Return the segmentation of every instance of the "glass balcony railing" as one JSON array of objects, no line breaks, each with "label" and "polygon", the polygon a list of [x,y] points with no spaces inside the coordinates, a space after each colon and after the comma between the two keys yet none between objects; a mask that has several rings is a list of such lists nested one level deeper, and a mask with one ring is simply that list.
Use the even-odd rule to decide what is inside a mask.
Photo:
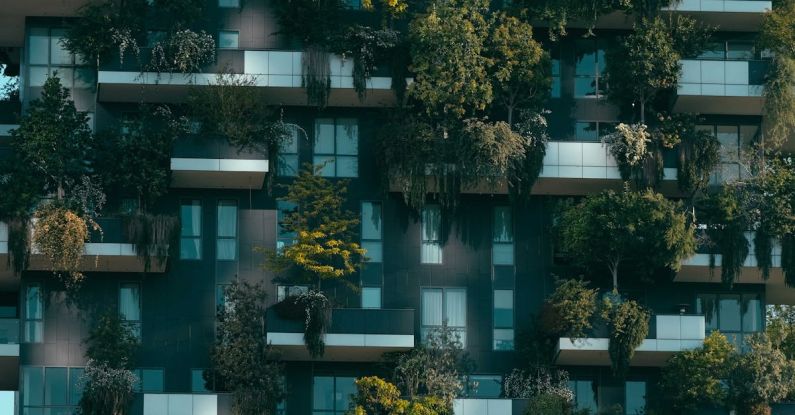
[{"label": "glass balcony railing", "polygon": [[0,344],[19,344],[19,333],[20,335],[19,321],[18,319],[6,318],[0,318]]},{"label": "glass balcony railing", "polygon": [[[331,323],[327,330],[327,334],[374,334],[397,335],[414,335],[414,310],[410,309],[354,309],[341,308],[332,310]],[[275,311],[271,310],[267,314],[267,332],[272,333],[304,333],[304,319],[287,319],[280,317]]]},{"label": "glass balcony railing", "polygon": [[765,76],[768,72],[770,63],[766,60],[722,60],[700,59],[687,59],[680,61],[682,71],[677,92],[681,96],[700,96],[761,97]]}]

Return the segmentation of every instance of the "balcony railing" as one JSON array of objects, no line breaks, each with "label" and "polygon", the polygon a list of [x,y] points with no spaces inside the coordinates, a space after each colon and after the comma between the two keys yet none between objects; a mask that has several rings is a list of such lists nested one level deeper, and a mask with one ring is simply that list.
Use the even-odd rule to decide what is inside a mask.
[{"label": "balcony railing", "polygon": [[254,151],[240,151],[223,138],[206,139],[201,137],[192,136],[180,139],[175,144],[172,154],[171,162],[172,178],[172,187],[183,188],[217,188],[258,189],[262,187],[265,176],[269,170],[269,163],[267,155]]},{"label": "balcony railing", "polygon": [[[650,320],[649,335],[636,350],[631,365],[636,366],[660,367],[675,353],[696,348],[702,344],[705,337],[705,320],[703,315],[656,315]],[[609,340],[605,331],[597,329],[591,337],[574,339],[566,338],[559,338],[557,363],[564,365],[604,366],[610,364],[608,352]]]},{"label": "balcony railing", "polygon": [[764,79],[769,69],[769,60],[723,60],[687,59],[680,61],[682,72],[677,90],[678,98],[674,109],[679,112],[689,112],[727,114],[760,115],[763,103],[763,89]]},{"label": "balcony railing", "polygon": [[[332,309],[331,320],[325,336],[326,350],[324,360],[345,361],[377,361],[383,352],[407,350],[414,347],[414,310],[408,309]],[[304,324],[303,319],[283,319],[272,308],[266,315],[267,341],[282,351],[283,358],[287,360],[308,360],[309,356],[303,342]]]}]

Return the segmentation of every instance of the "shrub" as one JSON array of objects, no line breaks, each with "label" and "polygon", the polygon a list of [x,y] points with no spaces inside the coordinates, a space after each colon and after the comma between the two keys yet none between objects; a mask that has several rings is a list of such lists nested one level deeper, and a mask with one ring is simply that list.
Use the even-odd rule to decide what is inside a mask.
[{"label": "shrub", "polygon": [[68,286],[80,283],[85,276],[79,271],[85,244],[88,238],[88,226],[85,220],[70,210],[51,202],[39,208],[35,213],[36,222],[32,238],[34,246],[50,261],[52,270]]}]

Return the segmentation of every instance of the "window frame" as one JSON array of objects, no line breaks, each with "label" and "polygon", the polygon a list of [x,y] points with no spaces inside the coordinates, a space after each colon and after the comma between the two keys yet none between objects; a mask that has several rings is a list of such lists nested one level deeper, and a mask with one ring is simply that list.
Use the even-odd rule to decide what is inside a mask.
[{"label": "window frame", "polygon": [[[287,124],[287,127],[290,132],[290,140],[293,140],[294,150],[287,151],[283,141],[279,146],[276,160],[277,164],[276,175],[280,177],[297,177],[301,168],[300,163],[300,127],[294,124]],[[294,159],[294,163],[287,161]]]},{"label": "window frame", "polygon": [[[356,377],[354,376],[340,376],[332,374],[327,375],[317,374],[313,374],[312,379],[311,407],[310,412],[313,415],[344,415],[349,412],[350,398],[346,397],[348,405],[343,405],[343,408],[337,408],[337,401],[336,396],[338,393],[338,379],[351,379],[355,382]],[[315,388],[316,378],[332,378],[332,390],[331,394],[334,398],[331,409],[324,408],[320,409],[315,408],[316,399]],[[354,390],[355,388],[355,383],[354,382]]]},{"label": "window frame", "polygon": [[[58,366],[24,365],[20,367],[20,374],[19,398],[18,405],[22,413],[27,413],[26,409],[40,410],[44,411],[50,409],[75,409],[79,404],[80,397],[82,394],[82,389],[79,382],[80,375],[73,378],[78,381],[72,384],[73,376],[77,373],[82,374],[86,368],[78,366]],[[65,404],[47,404],[47,375],[48,369],[66,369],[65,390]],[[29,396],[30,390],[24,387],[25,381],[25,377],[29,370],[36,370],[40,373],[41,384],[39,384],[41,401],[39,404],[26,404],[25,399]]]},{"label": "window frame", "polygon": [[[240,31],[238,30],[220,29],[217,34],[218,44],[218,50],[240,50]],[[236,39],[235,46],[230,47],[226,46],[221,46],[221,41],[222,35],[228,35],[230,34],[234,34]]]},{"label": "window frame", "polygon": [[[223,262],[233,262],[239,260],[239,249],[240,215],[239,204],[237,200],[233,199],[219,199],[216,204],[216,261]],[[220,215],[222,206],[234,207],[235,217],[234,236],[221,236],[220,234],[221,216]],[[233,258],[219,258],[219,245],[221,241],[234,241],[234,249]],[[224,203],[229,203],[228,205],[224,205]]]},{"label": "window frame", "polygon": [[[45,306],[44,298],[45,296],[43,283],[39,281],[25,283],[24,298],[24,306],[22,311],[23,319],[23,330],[22,343],[38,344],[44,342]],[[28,304],[30,299],[29,291],[33,286],[38,288],[37,300],[39,303],[38,308],[41,314],[40,316],[31,318],[28,312],[29,308]],[[37,329],[32,333],[37,333],[41,334],[35,339],[32,339],[30,335],[31,333],[28,329],[28,324],[33,324]]]},{"label": "window frame", "polygon": [[[420,213],[420,262],[421,265],[444,265],[444,255],[442,239],[443,225],[444,216],[440,205],[434,204],[430,204],[423,207]],[[438,211],[439,218],[437,231],[438,239],[426,239],[425,225],[425,210],[432,209]],[[438,249],[439,262],[428,262],[424,255],[426,245],[427,246],[432,246]]]},{"label": "window frame", "polygon": [[[577,39],[573,45],[574,61],[574,88],[573,93],[575,99],[602,99],[606,97],[607,85],[601,86],[605,78],[604,69],[600,69],[600,66],[606,67],[607,54],[608,46],[606,41],[602,39]],[[583,43],[590,42],[591,46],[587,54],[592,54],[594,69],[592,74],[586,75],[577,73],[578,55],[577,41]],[[578,95],[577,81],[581,79],[592,79],[594,95]],[[600,53],[605,61],[603,64],[600,60]]]},{"label": "window frame", "polygon": [[[420,288],[420,329],[421,341],[425,342],[427,334],[430,330],[440,328],[446,324],[448,328],[464,334],[458,338],[463,348],[467,347],[468,321],[468,291],[467,287],[449,286],[424,286]],[[424,298],[423,293],[427,291],[442,291],[442,302],[441,306],[442,310],[442,323],[439,325],[427,325],[423,323],[423,313],[426,306],[424,302]],[[447,313],[447,293],[451,291],[463,292],[464,296],[464,314],[463,318],[464,326],[453,326],[449,324],[450,319]]]},{"label": "window frame", "polygon": [[[360,128],[360,122],[359,118],[351,117],[322,117],[314,119],[314,138],[312,144],[312,162],[315,167],[320,165],[316,162],[318,158],[325,159],[331,159],[333,167],[333,175],[324,175],[323,171],[328,168],[328,165],[323,166],[316,174],[326,178],[332,178],[355,179],[359,177],[359,159],[360,153],[359,149],[360,139],[359,126]],[[346,154],[341,154],[338,145],[337,129],[341,126],[343,120],[348,121],[353,121],[356,127],[356,155]],[[317,146],[319,135],[319,124],[323,121],[329,121],[330,120],[334,131],[332,139],[333,153],[321,153],[317,151]],[[339,160],[342,159],[356,159],[356,171],[354,175],[340,175],[340,165]]]},{"label": "window frame", "polygon": [[[203,235],[204,218],[203,205],[201,199],[188,199],[180,201],[180,219],[181,223],[184,223],[184,219],[182,216],[182,208],[186,206],[191,206],[189,207],[198,206],[198,216],[199,220],[198,229],[198,234],[194,235],[182,235],[182,228],[180,231],[180,254],[179,259],[185,261],[202,261],[203,257],[203,248],[204,250],[202,234]],[[194,258],[183,257],[182,252],[183,254],[182,244],[183,246],[183,240],[189,240],[194,241],[198,240],[198,256]],[[184,224],[180,226],[183,228]]]},{"label": "window frame", "polygon": [[[121,321],[128,326],[135,337],[141,342],[143,333],[142,326],[143,312],[142,307],[143,303],[142,292],[142,285],[140,282],[132,281],[127,281],[125,282],[120,282],[118,286],[118,314]],[[138,294],[138,309],[139,319],[137,320],[129,319],[122,313],[122,289],[126,287],[132,287],[132,285],[136,287]]]}]

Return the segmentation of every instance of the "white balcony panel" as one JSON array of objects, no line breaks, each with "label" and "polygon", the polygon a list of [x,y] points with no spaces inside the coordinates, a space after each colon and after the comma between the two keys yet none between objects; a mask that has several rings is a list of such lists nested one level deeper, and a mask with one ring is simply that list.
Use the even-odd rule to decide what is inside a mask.
[{"label": "white balcony panel", "polygon": [[18,344],[0,344],[0,357],[19,357],[20,349]]},{"label": "white balcony panel", "polygon": [[217,395],[213,394],[150,394],[144,394],[143,415],[218,415],[218,408]]},{"label": "white balcony panel", "polygon": [[511,415],[513,410],[513,404],[511,399],[454,399],[454,415]]},{"label": "white balcony panel", "polygon": [[716,12],[739,13],[758,13],[760,14],[772,9],[772,1],[743,0],[683,0],[668,9],[684,12]]},{"label": "white balcony panel", "polygon": [[[364,334],[348,334],[328,333],[323,337],[326,344],[323,361],[332,361],[365,362],[379,361],[383,353],[387,352],[411,350],[415,345],[415,339],[413,335]],[[292,333],[271,332],[267,334],[267,342],[280,351],[284,360],[295,360],[299,361],[312,360],[306,349],[302,333]]]}]

